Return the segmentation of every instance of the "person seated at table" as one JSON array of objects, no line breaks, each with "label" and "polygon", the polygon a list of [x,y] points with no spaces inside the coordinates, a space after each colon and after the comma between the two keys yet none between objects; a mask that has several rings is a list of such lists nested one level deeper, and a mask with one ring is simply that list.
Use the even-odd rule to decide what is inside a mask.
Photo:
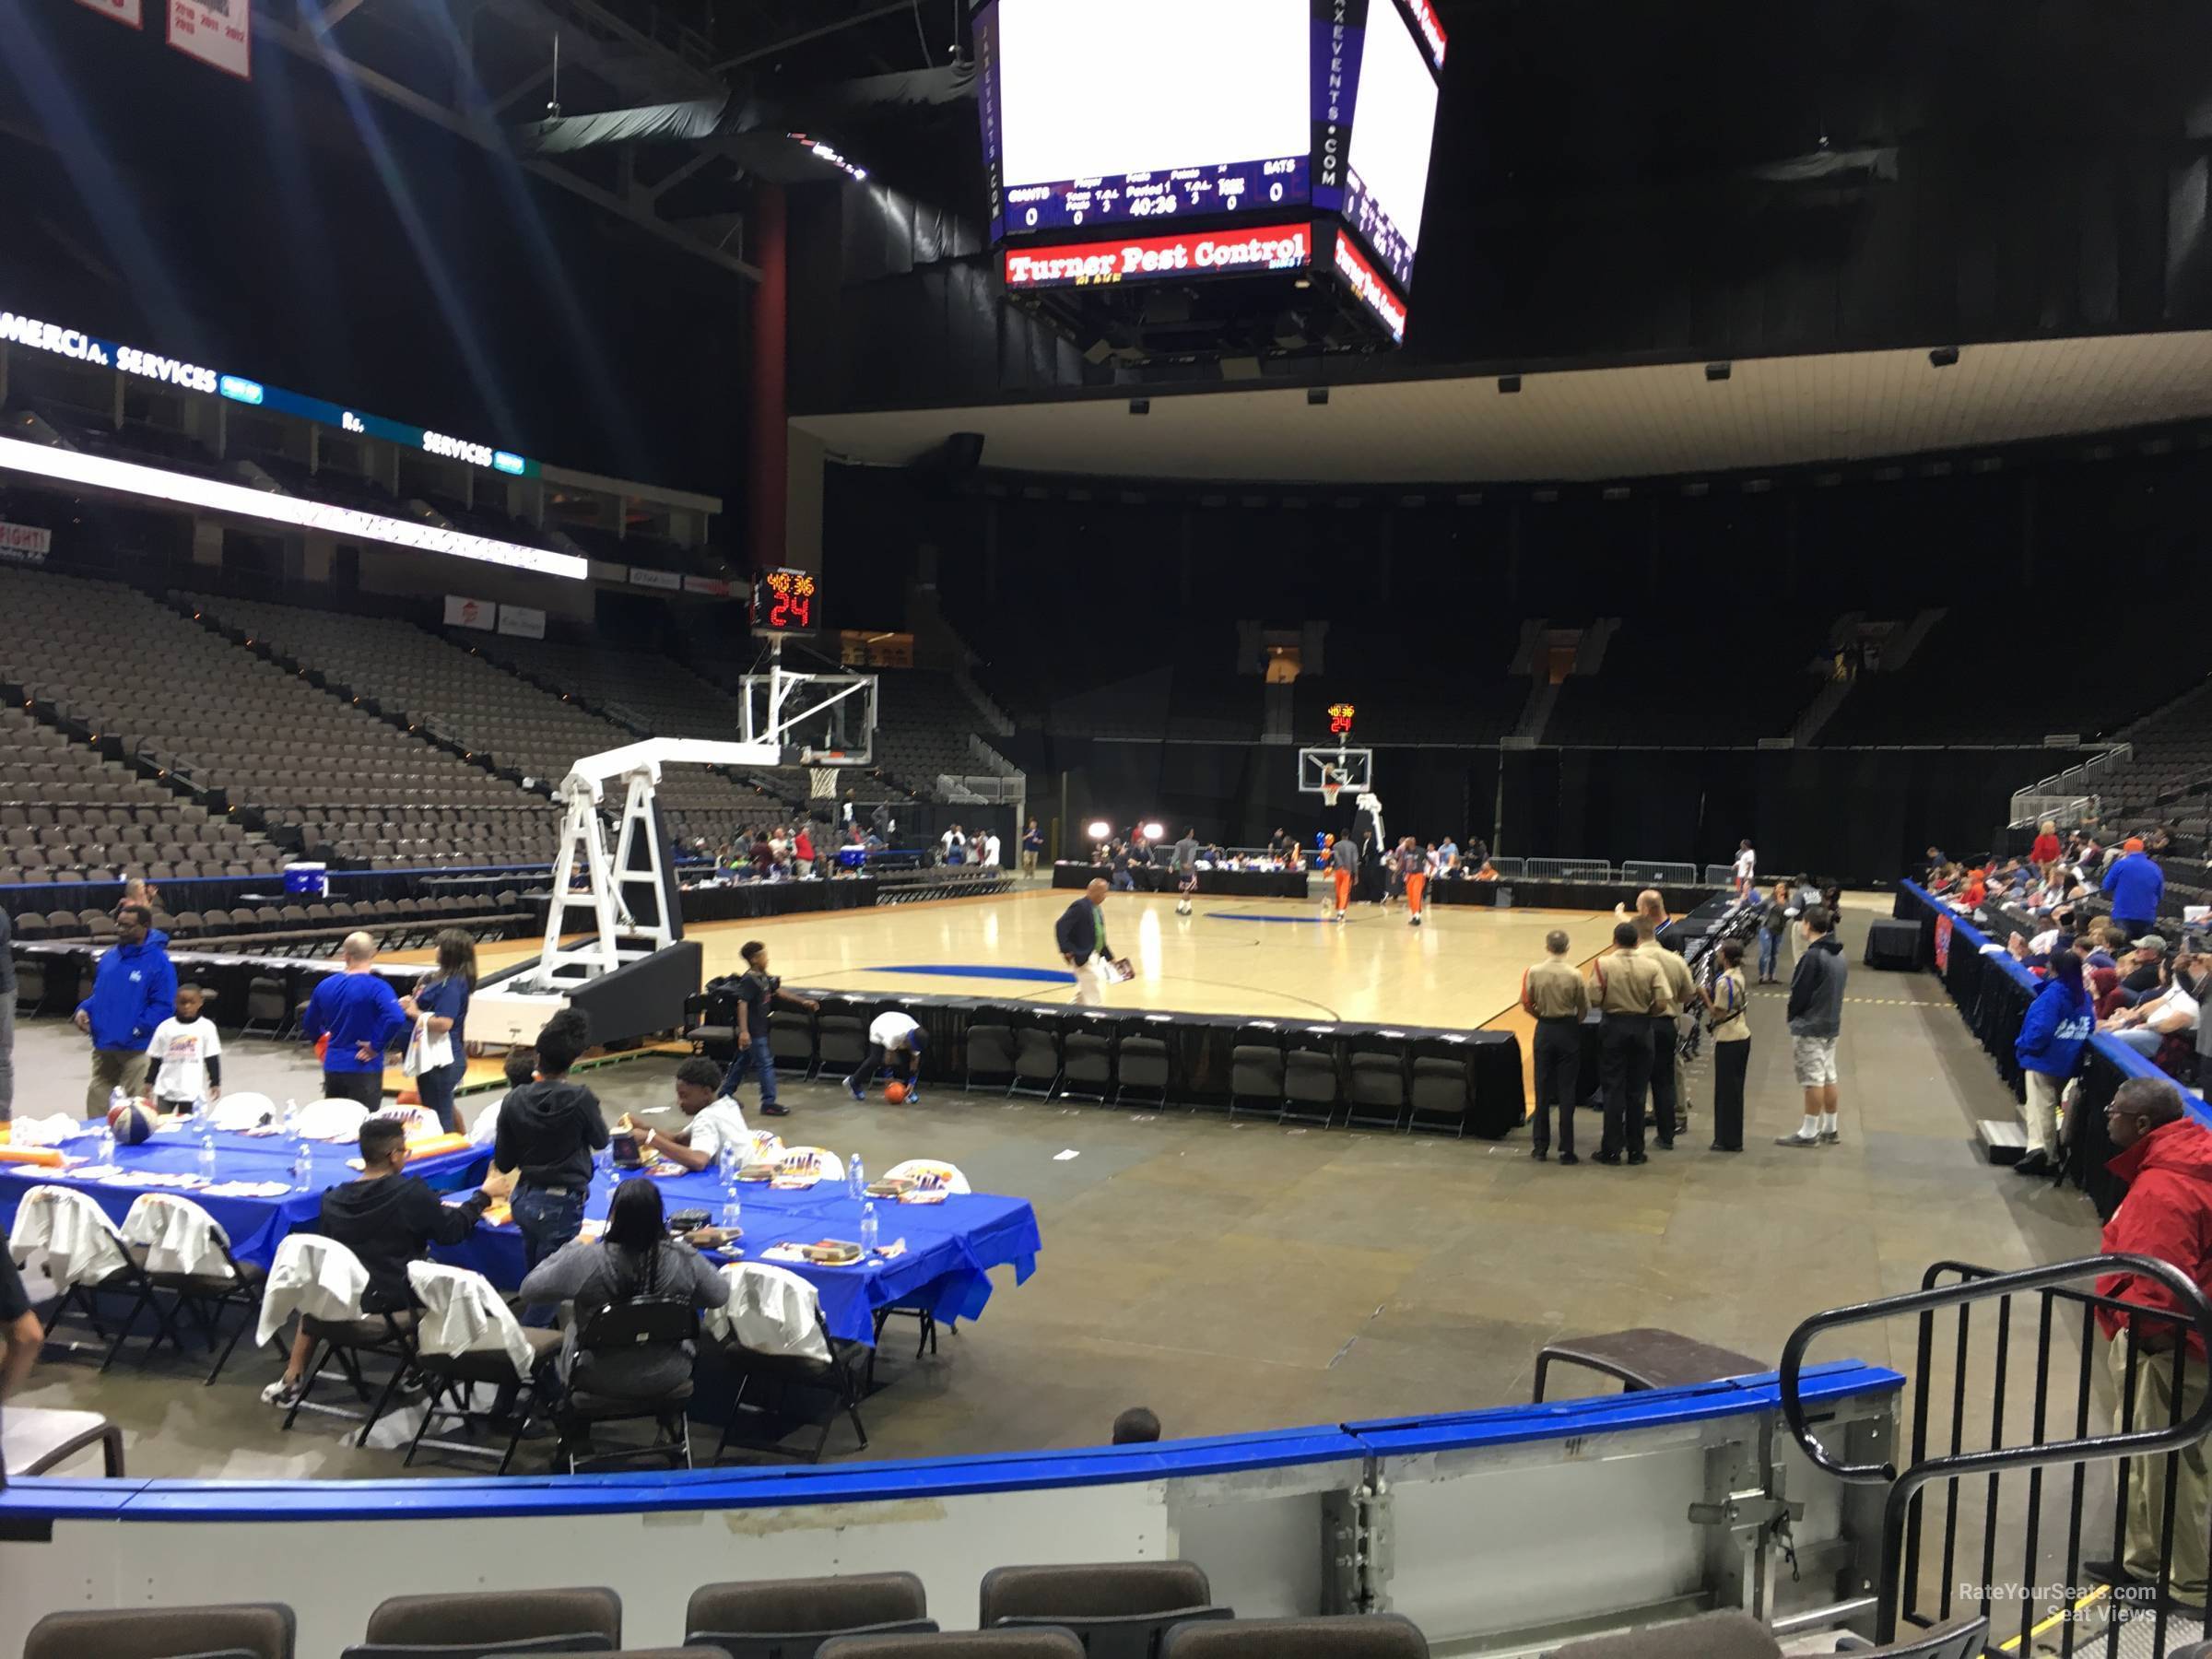
[{"label": "person seated at table", "polygon": [[[363,1121],[357,1139],[363,1171],[359,1179],[329,1188],[323,1194],[317,1231],[346,1246],[359,1258],[369,1277],[360,1300],[364,1313],[397,1312],[414,1306],[406,1268],[409,1263],[425,1258],[431,1244],[457,1244],[469,1236],[491,1202],[508,1193],[512,1179],[488,1171],[480,1188],[457,1204],[448,1206],[425,1180],[404,1173],[409,1157],[404,1124],[397,1119],[372,1117]],[[296,1398],[315,1344],[302,1326],[294,1335],[282,1378],[263,1392],[264,1401],[288,1409]]]},{"label": "person seated at table", "polygon": [[[537,1059],[535,1048],[519,1045],[509,1049],[502,1065],[508,1095],[535,1080]],[[487,1147],[495,1144],[499,1119],[507,1096],[503,1095],[482,1112],[469,1127],[468,1137],[473,1147]]]},{"label": "person seated at table", "polygon": [[1483,882],[1496,882],[1500,878],[1490,859],[1484,858],[1472,879]]},{"label": "person seated at table", "polygon": [[[655,1397],[683,1383],[690,1373],[695,1345],[650,1346],[616,1352],[578,1352],[577,1334],[597,1312],[615,1303],[646,1297],[683,1300],[698,1310],[725,1306],[731,1291],[727,1281],[691,1245],[668,1236],[661,1193],[651,1179],[640,1176],[625,1180],[616,1190],[604,1232],[596,1241],[574,1241],[531,1270],[520,1288],[524,1302],[574,1304],[559,1371],[570,1391],[628,1397]],[[727,1239],[719,1230],[701,1229],[691,1236],[709,1248]]]},{"label": "person seated at table", "polygon": [[712,1168],[724,1147],[747,1148],[750,1133],[737,1100],[721,1091],[722,1073],[712,1061],[695,1056],[679,1064],[675,1079],[676,1103],[688,1121],[686,1126],[672,1132],[650,1127],[627,1113],[616,1127],[632,1135],[641,1155],[663,1158],[694,1171]]}]

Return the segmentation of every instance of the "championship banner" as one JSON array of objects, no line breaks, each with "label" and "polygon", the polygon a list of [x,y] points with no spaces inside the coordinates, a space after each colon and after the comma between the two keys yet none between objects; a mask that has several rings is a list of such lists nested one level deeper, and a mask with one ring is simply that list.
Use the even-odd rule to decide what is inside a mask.
[{"label": "championship banner", "polygon": [[546,636],[547,614],[543,609],[504,604],[498,606],[497,631],[500,634],[542,641]]},{"label": "championship banner", "polygon": [[175,48],[241,78],[251,79],[251,0],[170,0],[168,42]]},{"label": "championship banner", "polygon": [[133,29],[143,29],[142,0],[78,0],[78,2]]},{"label": "championship banner", "polygon": [[0,562],[22,564],[42,564],[51,549],[52,536],[49,529],[0,521]]},{"label": "championship banner", "polygon": [[1939,912],[1936,920],[1934,934],[1934,951],[1936,963],[1939,973],[1947,973],[1948,959],[1953,934],[1953,920],[1950,915]]},{"label": "championship banner", "polygon": [[498,607],[495,604],[458,595],[449,594],[445,596],[444,625],[489,631],[494,629]]}]

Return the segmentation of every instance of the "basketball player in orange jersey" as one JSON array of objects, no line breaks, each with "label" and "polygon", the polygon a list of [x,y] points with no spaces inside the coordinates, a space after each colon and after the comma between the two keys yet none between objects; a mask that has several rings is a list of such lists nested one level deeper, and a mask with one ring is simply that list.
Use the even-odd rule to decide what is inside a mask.
[{"label": "basketball player in orange jersey", "polygon": [[1347,909],[1359,869],[1359,850],[1356,842],[1350,836],[1340,836],[1335,840],[1331,851],[1335,906],[1333,920],[1340,924],[1345,920]]},{"label": "basketball player in orange jersey", "polygon": [[1421,926],[1423,922],[1423,900],[1428,878],[1427,874],[1429,856],[1409,834],[1403,838],[1394,855],[1394,862],[1400,876],[1410,915],[1408,925],[1416,927]]}]

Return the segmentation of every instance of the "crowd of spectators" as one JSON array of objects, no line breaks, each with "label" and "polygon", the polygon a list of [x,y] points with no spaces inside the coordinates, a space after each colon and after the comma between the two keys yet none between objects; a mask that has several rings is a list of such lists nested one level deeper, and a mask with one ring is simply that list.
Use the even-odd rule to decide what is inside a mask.
[{"label": "crowd of spectators", "polygon": [[[1312,847],[1278,826],[1261,848],[1230,849],[1218,842],[1199,843],[1195,858],[1197,869],[1296,873],[1329,869],[1336,837],[1324,832],[1314,835]],[[1089,863],[1111,871],[1111,884],[1118,890],[1134,890],[1136,868],[1171,865],[1174,856],[1172,842],[1148,836],[1145,827],[1135,826],[1092,843]],[[1465,852],[1448,832],[1441,841],[1415,845],[1428,880],[1499,880],[1487,843],[1471,834]],[[1353,838],[1358,847],[1356,896],[1366,901],[1386,902],[1406,873],[1396,857],[1384,858],[1364,815]]]},{"label": "crowd of spectators", "polygon": [[2006,934],[2005,949],[2042,984],[2077,982],[2095,1031],[2131,1049],[2171,1077],[2186,1084],[2212,1078],[2212,1024],[2201,1017],[2202,1005],[2212,1000],[2212,952],[2189,919],[2174,929],[2158,920],[2166,906],[2160,855],[2169,849],[2170,831],[2155,827],[2108,843],[2092,826],[2063,837],[2045,820],[2026,858],[1986,858],[1969,865],[1929,848],[1926,886],[1939,900]]}]

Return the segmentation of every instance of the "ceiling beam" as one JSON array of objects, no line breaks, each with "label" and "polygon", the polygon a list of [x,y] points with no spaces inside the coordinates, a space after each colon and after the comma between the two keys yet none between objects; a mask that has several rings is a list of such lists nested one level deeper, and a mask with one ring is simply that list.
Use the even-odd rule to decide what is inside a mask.
[{"label": "ceiling beam", "polygon": [[258,30],[293,54],[347,78],[379,98],[495,155],[511,161],[643,231],[747,281],[759,281],[760,269],[645,209],[549,161],[515,157],[498,127],[473,121],[461,112],[347,57],[325,36],[314,35],[265,17],[256,19]]},{"label": "ceiling beam", "polygon": [[911,0],[891,0],[890,4],[883,4],[838,20],[782,39],[770,45],[753,50],[712,65],[711,69],[717,74],[781,53],[800,45],[838,33],[877,18],[911,10]]}]

